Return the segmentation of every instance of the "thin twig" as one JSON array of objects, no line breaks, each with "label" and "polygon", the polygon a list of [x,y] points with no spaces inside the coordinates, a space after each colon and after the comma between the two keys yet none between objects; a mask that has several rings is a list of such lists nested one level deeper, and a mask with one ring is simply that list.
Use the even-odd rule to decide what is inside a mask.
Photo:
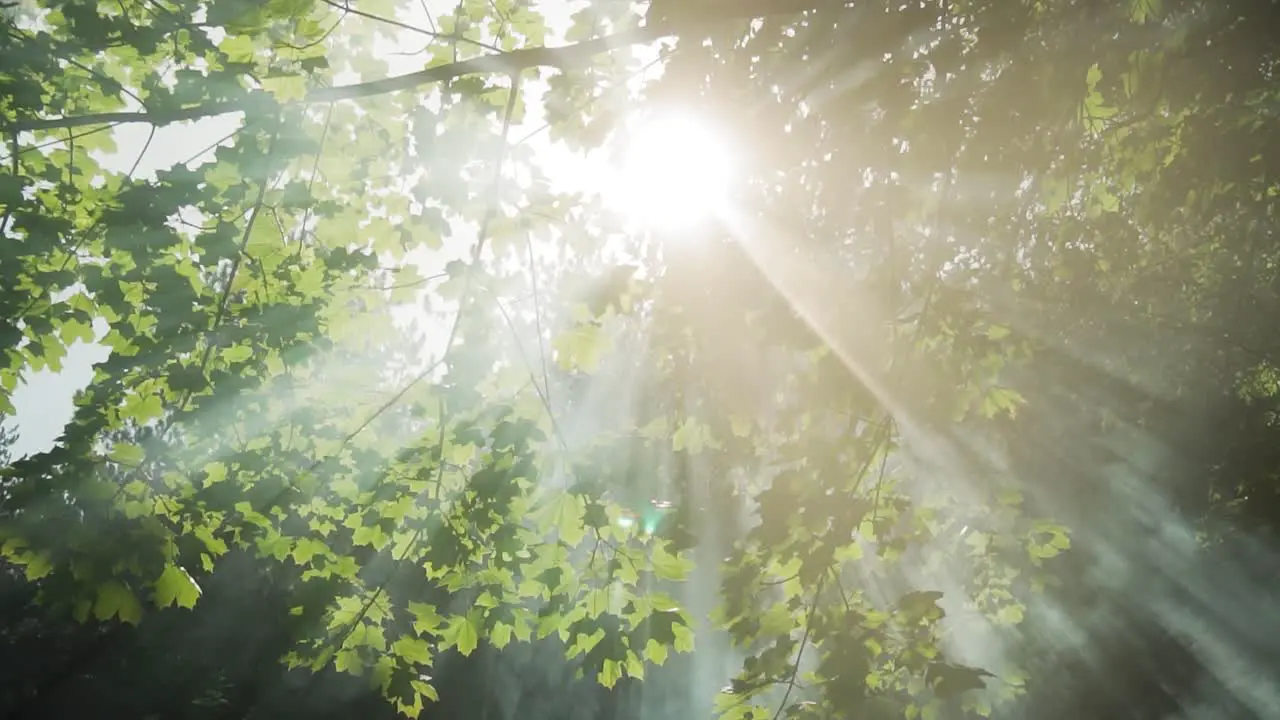
[{"label": "thin twig", "polygon": [[519,339],[516,328],[500,299],[494,296],[494,301],[512,334],[517,350],[534,386],[536,392],[542,402],[550,420],[553,431],[562,450],[568,451],[568,446],[560,429],[548,395],[538,385],[536,381],[536,371],[529,360]]},{"label": "thin twig", "polygon": [[[325,660],[325,662],[342,650],[347,641],[372,607],[379,599],[394,577],[393,573],[388,576],[387,580],[380,584],[339,636]],[[437,423],[440,434],[436,447],[436,457],[437,465],[434,485],[436,496],[436,501],[440,501],[440,489],[445,466],[444,455],[447,434],[444,429],[447,424],[446,406],[442,398],[438,402],[438,418]],[[396,567],[400,565],[417,546],[426,524],[416,529],[396,561]]]},{"label": "thin twig", "polygon": [[[498,202],[503,163],[514,110],[519,93],[519,76],[512,76],[511,87],[504,114],[501,134],[502,140],[494,169],[491,196],[472,255],[472,263],[469,267],[452,328],[441,356],[425,371],[416,376],[355,430],[348,434],[343,442],[343,446],[384,413],[449,357],[465,314],[475,269],[487,240],[487,231]],[[394,571],[375,591],[340,635],[336,644],[332,646],[330,656],[339,652],[357,627],[394,577]],[[446,407],[442,398],[439,402],[439,431],[436,486],[438,496],[444,465],[443,453],[446,435]],[[423,528],[419,527],[397,560],[397,566],[419,542]]]},{"label": "thin twig", "polygon": [[[215,347],[215,335],[225,317],[229,304],[232,287],[246,253],[245,252],[254,226],[262,208],[269,183],[269,175],[265,175],[260,180],[252,211],[247,217],[244,231],[219,299],[216,311],[206,336],[206,345],[199,364],[199,373],[203,377]],[[179,407],[179,412],[185,410],[193,395],[193,390],[187,390]],[[272,154],[275,141],[275,134],[268,145],[267,152],[268,158]]]},{"label": "thin twig", "polygon": [[18,150],[18,154],[22,154],[61,144],[67,142],[69,138],[80,139],[95,134],[113,129],[121,123],[109,123],[111,124],[102,125],[83,132],[77,133],[66,138],[59,136],[38,144],[23,147]]},{"label": "thin twig", "polygon": [[504,52],[500,47],[455,34],[446,34],[418,27],[392,19],[359,10],[353,7],[349,3],[339,3],[332,0],[321,0],[327,5],[351,14],[435,39],[446,40],[457,42],[465,42],[490,51],[499,53]]},{"label": "thin twig", "polygon": [[[319,173],[319,166],[323,148],[330,128],[333,112],[333,106],[331,103],[327,109],[319,141],[319,147],[313,159],[311,175],[308,180],[307,189],[308,198],[312,197],[315,182]],[[297,237],[300,250],[313,207],[313,203],[309,203],[304,211]]]},{"label": "thin twig", "polygon": [[[872,523],[873,529],[878,517],[878,513],[880,501],[880,494],[883,483],[889,455],[889,448],[885,447],[882,454],[881,465],[874,492],[872,504]],[[886,421],[886,436],[883,441],[887,444],[892,434],[887,429],[893,422],[891,418]]]},{"label": "thin twig", "polygon": [[223,143],[239,134],[244,128],[243,124],[213,143],[208,145],[189,157],[180,164],[184,165],[188,165],[206,153],[217,148]]},{"label": "thin twig", "polygon": [[812,623],[826,579],[825,575],[820,579],[815,591],[814,596],[807,615],[804,632],[799,646],[794,664],[788,681],[786,690],[778,709],[773,716],[773,720],[778,720],[785,709],[790,696],[796,684],[802,657],[809,640]]},{"label": "thin twig", "polygon": [[[490,202],[482,219],[479,232],[464,279],[459,301],[459,306],[443,349],[439,358],[414,377],[357,427],[346,435],[340,443],[341,449],[399,401],[412,389],[428,377],[441,365],[445,363],[457,338],[473,287],[475,272],[488,237],[488,229],[496,212],[499,184],[507,146],[506,139],[508,135],[519,89],[518,76],[513,79],[511,92],[504,113],[502,136],[504,141],[500,147],[495,168]],[[318,459],[312,469],[320,463]]]},{"label": "thin twig", "polygon": [[149,133],[141,149],[131,167],[127,175],[131,177],[135,174],[155,138],[158,128],[152,125],[149,129]]},{"label": "thin twig", "polygon": [[551,407],[551,403],[548,366],[544,342],[544,333],[542,325],[538,283],[537,278],[537,267],[534,254],[531,233],[526,231],[525,235],[534,304],[535,327],[537,334],[538,348],[543,376],[543,385],[549,412]]}]

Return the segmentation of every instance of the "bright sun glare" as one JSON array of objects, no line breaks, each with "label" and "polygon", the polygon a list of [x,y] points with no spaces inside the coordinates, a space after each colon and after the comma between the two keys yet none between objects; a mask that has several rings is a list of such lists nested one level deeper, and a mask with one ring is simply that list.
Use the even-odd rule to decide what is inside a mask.
[{"label": "bright sun glare", "polygon": [[679,230],[714,216],[724,210],[734,169],[733,154],[725,139],[707,125],[688,115],[677,113],[648,118],[636,123],[627,133],[622,161],[613,195],[615,204],[637,221],[660,230]]}]

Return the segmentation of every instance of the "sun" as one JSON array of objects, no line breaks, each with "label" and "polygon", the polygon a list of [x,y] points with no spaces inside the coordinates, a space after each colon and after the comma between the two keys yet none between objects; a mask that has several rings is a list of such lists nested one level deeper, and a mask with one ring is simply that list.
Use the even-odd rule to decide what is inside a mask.
[{"label": "sun", "polygon": [[726,209],[729,191],[735,170],[734,155],[724,135],[689,113],[672,112],[636,119],[623,131],[621,158],[613,191],[612,203],[637,222],[655,229],[668,231],[686,229],[719,215]]}]

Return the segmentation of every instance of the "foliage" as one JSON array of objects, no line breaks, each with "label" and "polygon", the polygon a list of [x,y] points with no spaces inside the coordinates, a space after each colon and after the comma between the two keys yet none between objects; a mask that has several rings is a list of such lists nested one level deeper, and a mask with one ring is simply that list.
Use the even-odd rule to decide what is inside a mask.
[{"label": "foliage", "polygon": [[[1090,388],[1159,386],[1165,399],[1204,377],[1219,399],[1262,409],[1244,415],[1259,438],[1270,438],[1277,389],[1271,348],[1248,349],[1276,307],[1273,208],[1274,41],[1257,31],[1277,11],[1267,2],[1011,3],[754,3],[716,16],[645,23],[626,3],[592,2],[563,24],[521,0],[467,0],[430,16],[415,3],[58,0],[0,26],[0,127],[9,145],[0,179],[0,414],[21,378],[59,362],[103,320],[109,349],[58,445],[1,470],[0,549],[67,655],[97,638],[154,638],[172,623],[212,623],[243,581],[265,638],[250,672],[281,662],[288,678],[366,679],[395,710],[412,718],[441,702],[440,659],[557,654],[616,697],[694,643],[697,588],[719,582],[718,623],[742,664],[715,704],[722,717],[955,717],[1016,712],[1028,672],[1011,661],[998,668],[953,635],[977,623],[1010,637],[1039,597],[1062,582],[1056,561],[1078,536],[1037,493],[972,450],[980,439],[1018,460],[1044,431],[1038,404],[1069,405],[1094,439],[1117,418],[1137,427],[1160,415],[1149,398],[1093,408],[1084,393],[1064,401],[1045,389],[1070,387],[1091,347],[1111,348]],[[753,144],[733,217],[677,247],[632,232],[594,196],[554,190],[542,158],[512,132],[544,115],[553,139],[580,150],[607,138],[641,62],[615,46],[666,35],[664,73],[637,96],[647,106],[700,104]],[[141,173],[143,158],[109,163],[117,123],[142,123],[155,143],[164,125],[229,116],[231,134],[172,166]],[[184,690],[244,712],[257,702],[230,660]],[[1223,487],[1226,474],[1189,480],[1207,515],[1238,507],[1225,499],[1276,492],[1272,476],[1247,489]],[[410,34],[426,41],[405,75],[377,47]],[[1229,337],[1174,348],[1134,328]],[[652,500],[676,505],[661,521],[618,522]],[[17,705],[45,702],[39,685]],[[1250,319],[1217,329],[1243,307]]]}]

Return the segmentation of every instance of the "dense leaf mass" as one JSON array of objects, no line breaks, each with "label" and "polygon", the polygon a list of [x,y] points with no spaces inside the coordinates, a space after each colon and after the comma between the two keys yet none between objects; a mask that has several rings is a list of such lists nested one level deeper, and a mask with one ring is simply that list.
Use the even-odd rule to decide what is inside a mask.
[{"label": "dense leaf mass", "polygon": [[[16,456],[12,429],[0,429],[0,716],[18,718],[105,717],[938,718],[1117,718],[1266,717],[1280,689],[1224,668],[1280,662],[1250,620],[1277,630],[1269,595],[1277,501],[1280,257],[1277,237],[1280,5],[1273,0],[1026,0],[581,2],[364,0],[41,0],[0,6],[0,416],[22,416],[15,394],[83,342],[106,348],[56,444]],[[610,149],[632,110],[691,108],[736,141],[740,158],[727,209],[683,231],[642,230],[589,182],[567,183],[564,156]]]}]

